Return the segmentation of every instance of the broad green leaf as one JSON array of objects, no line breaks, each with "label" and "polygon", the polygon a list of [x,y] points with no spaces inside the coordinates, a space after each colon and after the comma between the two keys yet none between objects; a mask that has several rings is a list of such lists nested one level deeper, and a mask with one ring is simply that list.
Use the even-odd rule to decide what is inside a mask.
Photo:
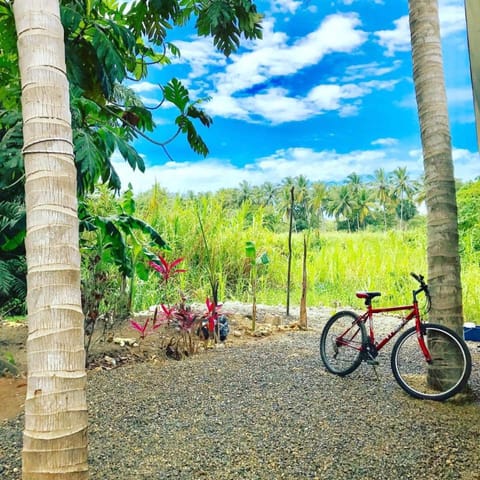
[{"label": "broad green leaf", "polygon": [[188,91],[182,84],[178,79],[174,78],[164,87],[164,95],[166,100],[174,104],[182,113],[185,112],[186,107],[189,102],[189,95]]}]

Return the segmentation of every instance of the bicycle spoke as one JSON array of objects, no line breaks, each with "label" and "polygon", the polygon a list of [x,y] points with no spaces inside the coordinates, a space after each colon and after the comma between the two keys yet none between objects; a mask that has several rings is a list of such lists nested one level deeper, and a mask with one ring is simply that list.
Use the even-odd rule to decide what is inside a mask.
[{"label": "bicycle spoke", "polygon": [[323,363],[329,372],[339,375],[345,375],[354,371],[360,365],[362,358],[361,353],[366,334],[363,324],[356,324],[357,316],[352,312],[339,312],[330,319],[325,326],[320,341],[320,352]]},{"label": "bicycle spoke", "polygon": [[471,369],[471,358],[467,346],[454,332],[442,326],[430,324],[425,327],[426,333],[424,337],[425,342],[432,359],[430,363],[426,361],[423,353],[420,348],[416,334],[415,328],[410,329],[403,334],[396,343],[392,352],[392,370],[400,386],[411,395],[417,398],[437,400],[445,400],[461,390],[467,382]]}]

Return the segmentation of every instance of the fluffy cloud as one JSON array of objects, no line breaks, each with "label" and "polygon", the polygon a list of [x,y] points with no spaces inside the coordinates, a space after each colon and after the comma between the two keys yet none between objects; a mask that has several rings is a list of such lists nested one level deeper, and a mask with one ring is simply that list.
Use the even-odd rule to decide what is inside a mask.
[{"label": "fluffy cloud", "polygon": [[[243,179],[253,185],[259,185],[267,181],[278,183],[293,172],[297,175],[304,175],[311,181],[337,182],[343,180],[352,172],[367,174],[372,173],[376,166],[381,166],[386,171],[392,171],[400,165],[406,167],[413,177],[422,175],[422,158],[420,149],[404,152],[389,147],[399,146],[395,138],[377,139],[372,144],[386,148],[381,149],[363,150],[341,153],[332,150],[316,151],[310,148],[296,147],[279,150],[268,156],[260,158],[249,164],[239,167],[224,159],[208,159],[195,162],[168,162],[162,165],[148,166],[146,173],[132,171],[128,164],[118,157],[113,161],[114,166],[119,174],[125,189],[129,182],[137,193],[150,189],[156,181],[171,192],[184,193],[191,191],[197,192],[216,191],[222,188],[236,187]],[[467,180],[478,175],[479,154],[465,149],[453,149],[456,177]],[[164,183],[164,179],[168,179],[168,183]]]},{"label": "fluffy cloud", "polygon": [[374,91],[387,90],[392,90],[399,80],[381,81],[377,80],[355,84],[351,83],[343,85],[337,84],[323,84],[315,86],[303,97],[299,95],[293,96],[284,88],[277,87],[244,97],[236,97],[218,94],[214,95],[212,101],[204,107],[211,115],[224,116],[244,120],[254,123],[262,119],[274,124],[278,124],[286,122],[299,121],[328,112],[337,111],[340,116],[345,117],[358,114],[358,108],[363,97],[370,94]]},{"label": "fluffy cloud", "polygon": [[[383,30],[375,32],[375,36],[378,37],[378,43],[386,49],[385,56],[393,56],[397,51],[410,51],[410,32],[408,16],[403,16],[394,21],[394,29],[388,30]],[[465,31],[466,27],[465,22],[465,14],[462,0],[444,0],[439,2],[439,13],[441,34],[443,38],[456,33]]]},{"label": "fluffy cloud", "polygon": [[271,6],[272,12],[286,13],[290,13],[292,14],[302,5],[302,1],[290,0],[271,0]]},{"label": "fluffy cloud", "polygon": [[[293,95],[285,88],[271,87],[271,81],[275,78],[280,79],[287,78],[318,62],[327,55],[333,53],[350,53],[362,45],[367,40],[367,34],[360,29],[360,18],[355,14],[335,14],[325,17],[319,27],[305,36],[292,42],[284,32],[275,31],[273,19],[265,19],[263,26],[263,39],[245,42],[245,50],[240,53],[233,54],[224,69],[210,76],[212,87],[207,93],[214,99],[205,107],[212,116],[223,116],[256,122],[261,117],[270,122],[277,123],[302,120],[323,111],[318,111],[319,103],[314,92],[303,98],[297,94]],[[199,60],[192,60],[198,52],[196,40],[195,45],[188,47],[177,43],[183,53],[183,58],[193,62],[193,69],[189,77],[205,71],[206,66],[215,64],[207,49],[200,49]],[[333,98],[324,98],[319,106],[326,105],[325,110],[340,109],[338,89],[333,85],[320,87],[333,93]],[[202,65],[203,70],[195,66],[197,61]]]},{"label": "fluffy cloud", "polygon": [[398,139],[392,138],[381,138],[371,142],[371,144],[375,146],[376,145],[388,147],[397,145],[399,143]]}]

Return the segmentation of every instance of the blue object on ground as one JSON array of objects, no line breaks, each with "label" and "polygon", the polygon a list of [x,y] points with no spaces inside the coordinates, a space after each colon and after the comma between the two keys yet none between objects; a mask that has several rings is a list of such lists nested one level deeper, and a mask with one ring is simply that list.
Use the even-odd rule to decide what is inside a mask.
[{"label": "blue object on ground", "polygon": [[464,324],[464,337],[466,341],[473,341],[480,342],[480,326],[477,326],[473,324]]}]

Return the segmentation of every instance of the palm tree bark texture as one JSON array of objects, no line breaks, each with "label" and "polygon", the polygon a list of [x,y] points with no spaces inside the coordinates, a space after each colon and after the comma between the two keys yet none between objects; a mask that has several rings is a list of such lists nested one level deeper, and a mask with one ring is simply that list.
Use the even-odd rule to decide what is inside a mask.
[{"label": "palm tree bark texture", "polygon": [[413,73],[420,124],[424,163],[427,216],[427,249],[428,279],[432,296],[432,308],[429,321],[448,326],[463,336],[462,290],[461,285],[456,195],[450,131],[440,37],[438,6],[437,0],[409,0],[409,12],[413,65]]},{"label": "palm tree bark texture", "polygon": [[86,381],[83,324],[80,290],[80,266],[76,182],[69,103],[69,88],[66,71],[63,27],[60,23],[59,0],[15,0],[14,7],[22,90],[22,106],[24,139],[25,189],[27,220],[26,248],[28,293],[27,300],[29,330],[27,344],[28,385],[25,406],[25,427],[23,441],[23,465],[22,472],[24,480],[63,479],[75,480],[88,478]]}]

